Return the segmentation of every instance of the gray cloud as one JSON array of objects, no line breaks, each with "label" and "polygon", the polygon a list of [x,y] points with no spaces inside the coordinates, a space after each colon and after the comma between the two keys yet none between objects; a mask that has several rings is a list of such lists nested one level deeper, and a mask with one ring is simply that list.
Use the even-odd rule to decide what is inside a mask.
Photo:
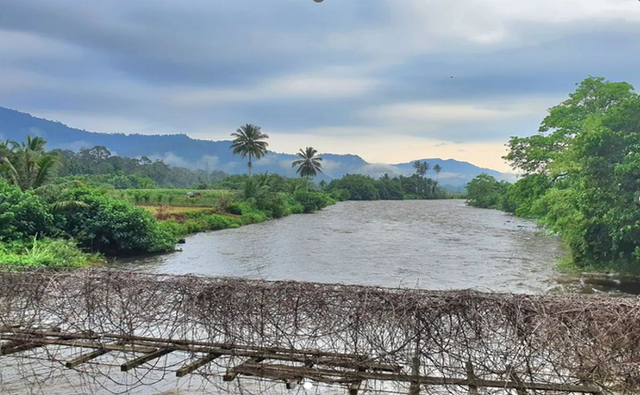
[{"label": "gray cloud", "polygon": [[[529,2],[468,0],[464,7],[452,2],[420,0],[380,0],[326,1],[320,4],[305,0],[223,2],[162,0],[130,2],[94,1],[0,0],[0,105],[47,116],[89,130],[150,133],[183,132],[202,138],[222,139],[243,122],[260,123],[270,134],[299,136],[319,129],[367,142],[376,131],[402,139],[429,139],[436,154],[443,141],[499,142],[511,135],[533,133],[547,108],[559,102],[587,75],[601,75],[611,79],[640,83],[640,15],[637,2],[606,0],[584,2],[541,0],[533,6]],[[512,105],[511,115],[491,117]],[[342,151],[341,147],[322,146],[322,152]]]}]

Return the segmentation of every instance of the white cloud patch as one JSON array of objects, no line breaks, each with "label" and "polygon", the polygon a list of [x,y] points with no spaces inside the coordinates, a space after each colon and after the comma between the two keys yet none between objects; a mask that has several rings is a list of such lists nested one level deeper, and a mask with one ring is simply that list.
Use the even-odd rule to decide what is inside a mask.
[{"label": "white cloud patch", "polygon": [[170,89],[166,96],[173,104],[181,106],[193,106],[204,107],[218,104],[244,102],[256,102],[273,99],[281,99],[312,98],[316,100],[355,97],[360,96],[372,90],[375,85],[375,80],[358,77],[340,77],[305,75],[295,75],[266,80],[249,87],[234,89],[196,88],[188,88]]},{"label": "white cloud patch", "polygon": [[447,181],[462,180],[468,177],[462,174],[447,172],[442,172],[438,175],[438,179],[441,181]]},{"label": "white cloud patch", "polygon": [[395,166],[387,164],[373,163],[374,164],[369,164],[359,168],[355,173],[362,174],[370,176],[374,178],[378,178],[387,173],[390,177],[394,177],[407,174]]},{"label": "white cloud patch", "polygon": [[[79,141],[76,141],[64,144],[58,144],[51,148],[66,150],[76,151],[76,152],[82,149],[83,148],[92,148],[93,146],[89,143],[85,141],[81,140],[77,140]],[[109,150],[111,151],[113,155],[113,151]]]},{"label": "white cloud patch", "polygon": [[449,122],[488,121],[496,121],[526,116],[543,112],[545,104],[550,102],[549,98],[539,98],[531,97],[522,99],[515,103],[484,103],[480,102],[468,103],[425,102],[421,101],[396,103],[368,108],[362,112],[363,118],[375,118],[391,122],[396,121]]}]

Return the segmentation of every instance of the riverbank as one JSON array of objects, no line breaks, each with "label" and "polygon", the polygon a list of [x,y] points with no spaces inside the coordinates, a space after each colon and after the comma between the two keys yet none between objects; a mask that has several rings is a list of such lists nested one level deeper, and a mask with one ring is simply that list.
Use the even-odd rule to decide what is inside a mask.
[{"label": "riverbank", "polygon": [[[55,186],[39,191],[30,190],[24,191],[0,181],[0,265],[17,268],[39,266],[58,268],[79,268],[99,265],[105,262],[105,257],[125,257],[174,251],[179,241],[187,235],[204,231],[233,228],[299,213],[312,213],[336,202],[329,195],[321,192],[297,191],[293,193],[273,192],[261,186],[241,192],[217,191],[193,192],[193,197],[186,195],[185,201],[200,203],[199,206],[177,208],[166,205],[140,207],[133,204],[125,195],[137,196],[134,191],[116,193],[112,191],[82,186],[77,184],[61,187]],[[164,201],[175,200],[178,195],[172,190],[157,190],[155,196]],[[209,198],[208,206],[203,206],[200,197]],[[172,198],[160,196],[167,191]]]}]

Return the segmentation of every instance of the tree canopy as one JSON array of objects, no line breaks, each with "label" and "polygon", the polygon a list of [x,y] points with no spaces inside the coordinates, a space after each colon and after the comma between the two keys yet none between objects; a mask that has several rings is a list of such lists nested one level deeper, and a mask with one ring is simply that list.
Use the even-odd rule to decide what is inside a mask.
[{"label": "tree canopy", "polygon": [[[589,77],[580,83],[567,100],[550,109],[536,134],[528,137],[512,137],[508,144],[509,152],[505,157],[523,176],[513,185],[497,190],[497,184],[479,176],[468,184],[469,202],[476,205],[502,208],[523,216],[536,218],[561,235],[569,248],[572,262],[581,267],[622,267],[636,271],[640,269],[640,208],[636,202],[640,192],[640,97],[627,82],[611,82],[599,77]],[[478,203],[491,200],[493,204]]]}]

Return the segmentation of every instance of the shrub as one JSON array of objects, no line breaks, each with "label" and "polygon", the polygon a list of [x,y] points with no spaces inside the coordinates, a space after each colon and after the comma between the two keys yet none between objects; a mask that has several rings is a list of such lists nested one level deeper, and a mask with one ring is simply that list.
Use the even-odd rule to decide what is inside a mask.
[{"label": "shrub", "polygon": [[63,200],[73,200],[83,202],[85,206],[66,211],[60,214],[62,226],[67,233],[78,240],[82,246],[91,250],[112,254],[129,254],[149,252],[171,251],[175,246],[176,241],[173,234],[160,226],[158,221],[147,211],[142,208],[137,208],[125,201],[117,200],[97,191],[84,188],[68,191]]},{"label": "shrub", "polygon": [[47,205],[43,202],[31,191],[22,192],[19,188],[0,182],[0,241],[22,240],[37,234],[42,235],[51,235],[55,233],[54,224],[54,218]]},{"label": "shrub", "polygon": [[298,191],[295,195],[295,201],[302,205],[304,213],[310,213],[321,209],[327,206],[336,203],[328,194],[320,192],[316,192]]}]

